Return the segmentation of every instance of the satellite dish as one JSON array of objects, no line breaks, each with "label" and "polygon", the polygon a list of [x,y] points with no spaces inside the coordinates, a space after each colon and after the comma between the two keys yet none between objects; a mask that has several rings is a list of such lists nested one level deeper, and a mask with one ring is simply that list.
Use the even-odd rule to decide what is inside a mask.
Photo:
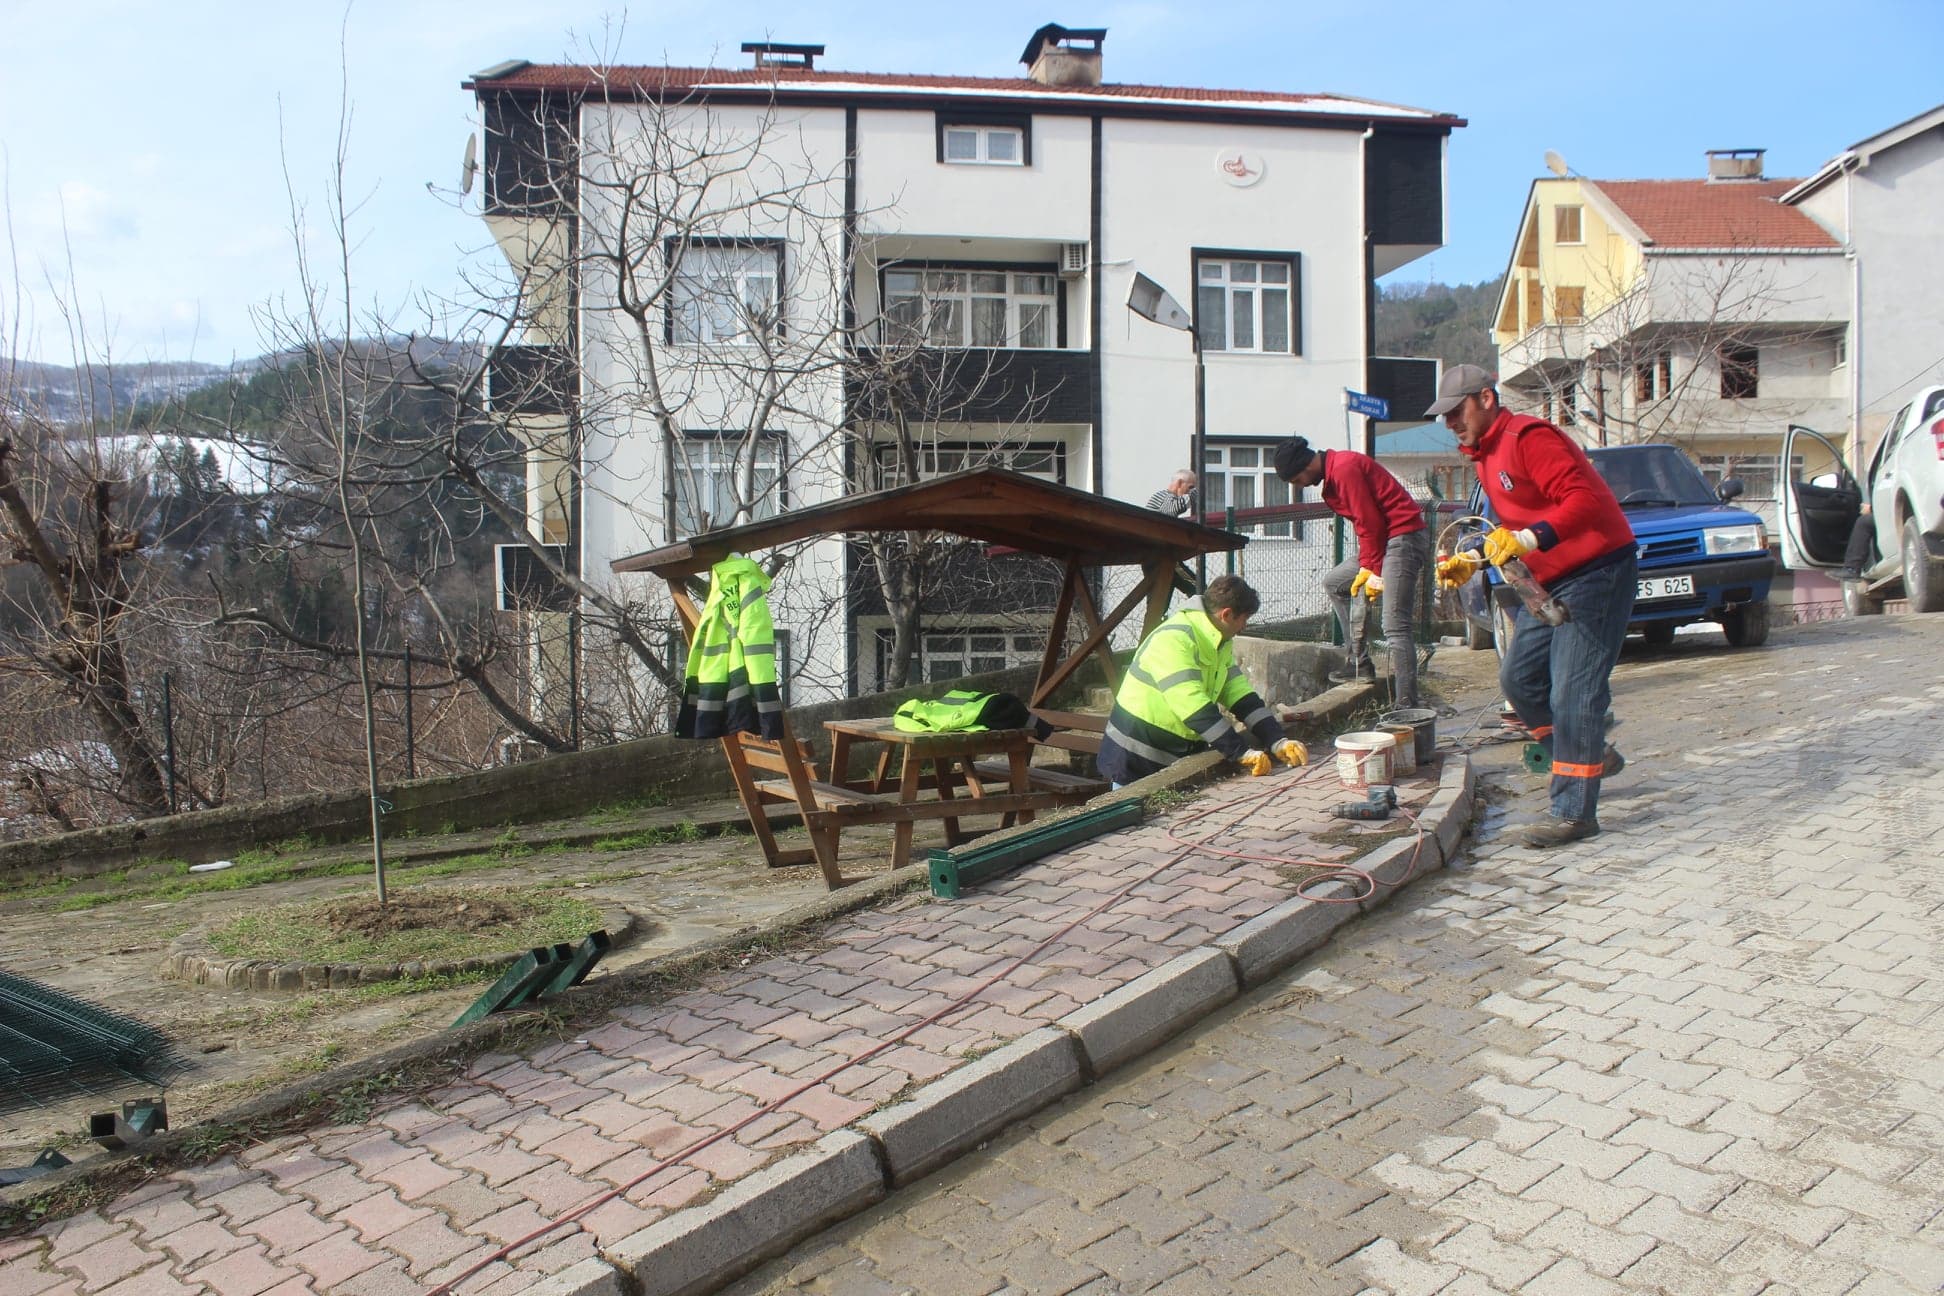
[{"label": "satellite dish", "polygon": [[462,195],[469,194],[478,171],[477,147],[478,143],[476,135],[469,135],[464,150],[459,188]]},{"label": "satellite dish", "polygon": [[1570,169],[1561,155],[1557,152],[1549,149],[1544,153],[1544,162],[1548,169],[1556,176],[1564,178],[1569,175]]}]

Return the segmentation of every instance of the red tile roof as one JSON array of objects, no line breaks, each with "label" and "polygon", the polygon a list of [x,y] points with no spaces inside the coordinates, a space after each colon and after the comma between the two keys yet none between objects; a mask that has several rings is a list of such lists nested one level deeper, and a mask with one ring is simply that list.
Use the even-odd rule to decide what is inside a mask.
[{"label": "red tile roof", "polygon": [[1792,179],[1754,181],[1658,180],[1596,181],[1598,188],[1660,248],[1832,249],[1841,245],[1827,230],[1799,209],[1781,204],[1776,200],[1798,182]]},{"label": "red tile roof", "polygon": [[604,90],[619,100],[704,89],[734,92],[760,91],[900,96],[1020,99],[1092,99],[1136,105],[1165,103],[1194,110],[1277,112],[1347,118],[1408,120],[1449,127],[1467,124],[1452,114],[1330,94],[1117,84],[1093,86],[1051,86],[1027,78],[875,73],[824,70],[634,66],[599,69],[584,66],[528,64],[502,76],[467,81],[464,88],[522,91],[554,90],[586,93]]}]

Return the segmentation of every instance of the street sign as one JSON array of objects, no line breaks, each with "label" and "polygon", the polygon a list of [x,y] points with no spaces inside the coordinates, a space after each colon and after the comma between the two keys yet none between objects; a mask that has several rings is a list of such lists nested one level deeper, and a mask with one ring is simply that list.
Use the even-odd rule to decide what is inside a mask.
[{"label": "street sign", "polygon": [[1353,413],[1381,420],[1389,420],[1389,404],[1387,400],[1345,388],[1346,406]]}]

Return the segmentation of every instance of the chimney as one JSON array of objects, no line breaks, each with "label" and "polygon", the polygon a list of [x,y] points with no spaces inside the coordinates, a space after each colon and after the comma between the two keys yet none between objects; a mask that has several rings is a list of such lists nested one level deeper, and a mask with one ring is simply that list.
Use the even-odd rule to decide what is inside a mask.
[{"label": "chimney", "polygon": [[750,42],[741,44],[741,52],[754,55],[753,66],[759,70],[814,70],[816,58],[824,54],[825,46],[818,44],[787,44],[768,42]]},{"label": "chimney", "polygon": [[1763,159],[1766,149],[1707,150],[1708,163],[1707,179],[1710,183],[1747,180],[1762,180],[1764,173]]},{"label": "chimney", "polygon": [[1099,86],[1102,79],[1102,48],[1107,29],[1068,29],[1056,24],[1047,24],[1033,34],[1020,61],[1028,66],[1030,79],[1048,86]]}]

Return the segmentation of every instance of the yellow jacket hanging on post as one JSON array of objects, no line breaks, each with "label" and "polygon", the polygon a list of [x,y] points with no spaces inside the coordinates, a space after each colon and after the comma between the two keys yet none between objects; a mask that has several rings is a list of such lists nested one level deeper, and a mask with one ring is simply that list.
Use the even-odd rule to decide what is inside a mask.
[{"label": "yellow jacket hanging on post", "polygon": [[[1175,612],[1141,643],[1118,690],[1097,761],[1101,774],[1121,785],[1158,771],[1180,758],[1211,746],[1236,760],[1257,745],[1269,752],[1286,737],[1281,725],[1234,662],[1233,651],[1204,611],[1193,609]],[[1220,708],[1226,708],[1245,724],[1256,741],[1235,730]]]},{"label": "yellow jacket hanging on post", "polygon": [[782,737],[782,707],[777,681],[773,621],[766,597],[772,580],[751,559],[735,554],[712,567],[710,591],[692,638],[675,734],[685,738],[718,738],[733,732],[749,732],[773,739]]}]

